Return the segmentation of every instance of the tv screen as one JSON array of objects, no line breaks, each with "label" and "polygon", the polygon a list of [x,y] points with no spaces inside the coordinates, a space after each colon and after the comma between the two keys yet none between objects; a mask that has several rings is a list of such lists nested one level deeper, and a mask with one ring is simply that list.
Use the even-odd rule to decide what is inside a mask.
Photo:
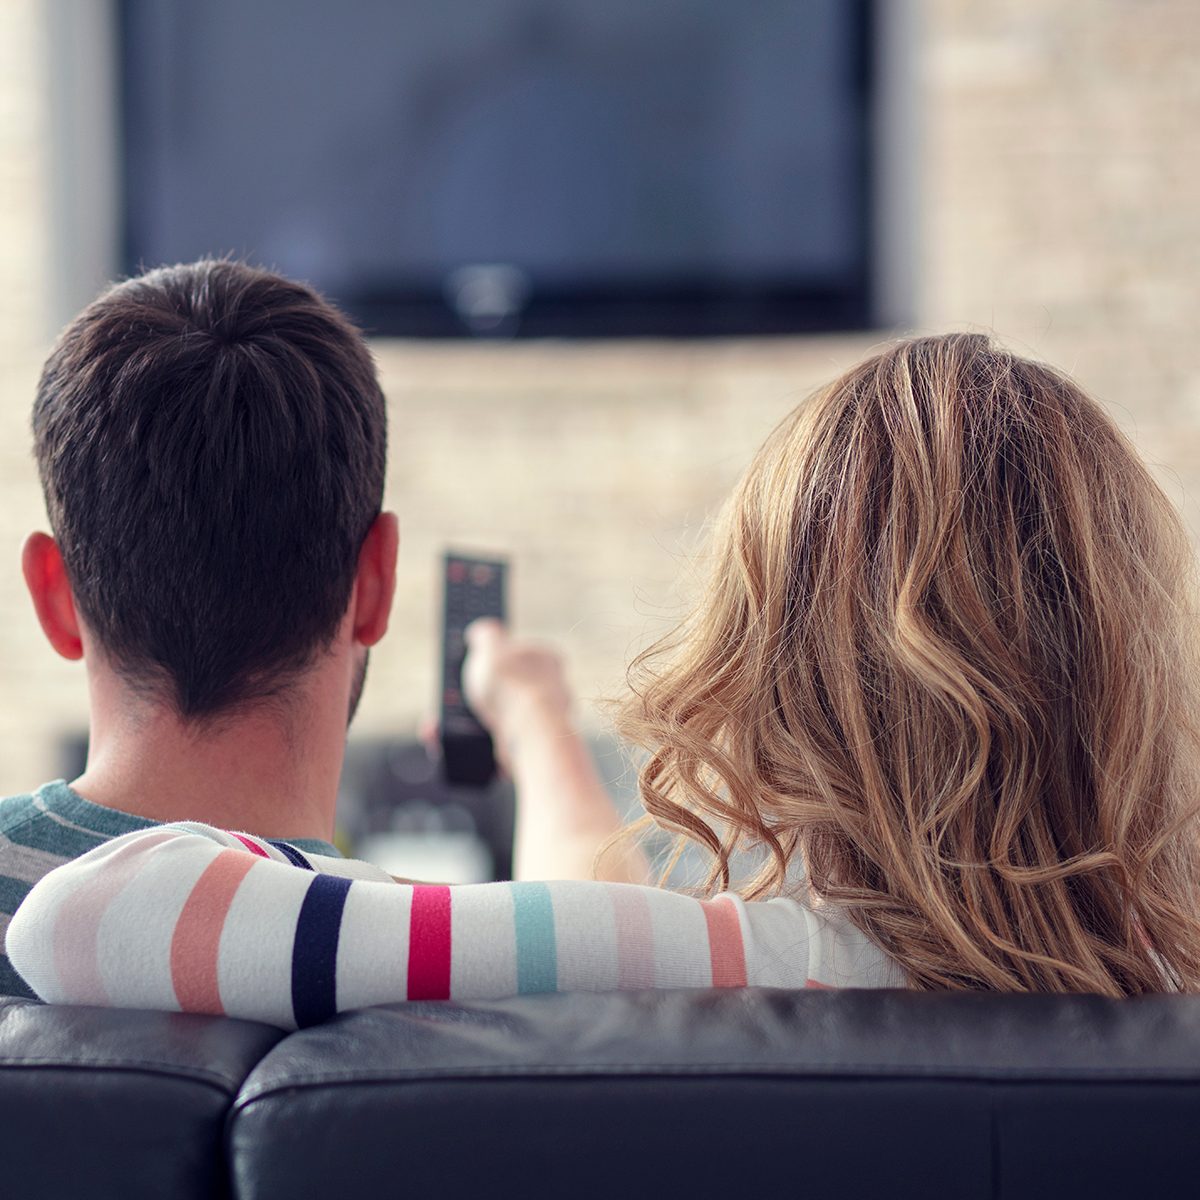
[{"label": "tv screen", "polygon": [[600,336],[750,334],[856,327],[869,323],[868,140],[870,9],[865,0],[344,0],[123,0],[121,14],[126,269],[229,252],[309,281],[342,304],[373,333],[407,336]]}]

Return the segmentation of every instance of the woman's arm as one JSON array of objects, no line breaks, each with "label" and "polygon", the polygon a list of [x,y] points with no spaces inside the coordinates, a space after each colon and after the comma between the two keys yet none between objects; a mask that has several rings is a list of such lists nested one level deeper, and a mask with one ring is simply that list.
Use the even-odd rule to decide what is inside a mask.
[{"label": "woman's arm", "polygon": [[540,644],[512,639],[499,621],[481,620],[467,629],[468,654],[464,668],[464,688],[472,707],[493,734],[498,756],[512,777],[517,797],[514,874],[517,879],[603,879],[610,882],[647,883],[651,874],[645,856],[635,843],[617,844],[597,862],[597,852],[622,826],[622,820],[597,772],[591,756],[572,719],[572,699],[558,654]]},{"label": "woman's arm", "polygon": [[594,882],[408,886],[319,874],[252,852],[234,836],[196,825],[185,829],[166,826],[120,837],[43,877],[19,909],[8,930],[7,951],[14,966],[41,998],[53,1002],[224,1014],[292,1028],[320,1022],[339,1011],[404,1000],[501,998],[531,992],[725,986],[761,983],[802,986],[807,979],[815,916],[789,901],[747,906],[731,895],[704,902],[653,888]]}]

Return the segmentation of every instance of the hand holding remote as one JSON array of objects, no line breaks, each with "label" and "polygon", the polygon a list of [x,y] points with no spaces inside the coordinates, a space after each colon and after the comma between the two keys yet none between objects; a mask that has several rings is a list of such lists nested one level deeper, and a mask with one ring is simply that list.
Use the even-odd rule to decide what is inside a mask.
[{"label": "hand holding remote", "polygon": [[498,759],[511,772],[510,746],[518,738],[547,732],[556,736],[568,727],[572,700],[560,655],[550,646],[523,639],[514,639],[499,620],[484,618],[471,623],[464,632],[467,654],[463,669],[463,688],[468,705],[493,736]]},{"label": "hand holding remote", "polygon": [[605,879],[615,882],[647,883],[649,868],[638,847],[629,844],[597,863],[597,852],[621,826],[620,817],[600,779],[590,752],[572,723],[572,698],[561,656],[551,646],[511,636],[500,621],[486,618],[474,621],[464,630],[467,655],[463,669],[463,689],[469,705],[493,736],[497,757],[513,779],[517,797],[515,879]]},{"label": "hand holding remote", "polygon": [[503,618],[506,610],[505,600],[507,563],[499,559],[482,559],[449,552],[444,559],[444,574],[441,707],[439,729],[442,752],[442,770],[446,781],[457,786],[485,787],[491,783],[497,770],[491,735],[465,698],[462,671],[465,648],[465,629],[479,617]]}]

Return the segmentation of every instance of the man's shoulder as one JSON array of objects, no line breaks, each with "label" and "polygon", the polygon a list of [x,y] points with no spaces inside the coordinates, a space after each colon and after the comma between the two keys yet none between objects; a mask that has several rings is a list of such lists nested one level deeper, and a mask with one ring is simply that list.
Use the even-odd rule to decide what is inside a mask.
[{"label": "man's shoulder", "polygon": [[27,793],[0,798],[0,995],[32,996],[4,956],[4,939],[9,919],[37,881],[53,869],[96,848],[114,837],[155,823],[97,805],[78,795],[63,781],[55,781]]},{"label": "man's shoulder", "polygon": [[60,865],[90,851],[114,835],[105,829],[103,821],[88,821],[85,814],[72,811],[70,790],[65,783],[52,783],[28,793],[0,798],[0,914],[11,914],[30,889],[41,877]]},{"label": "man's shoulder", "polygon": [[35,819],[37,812],[34,802],[34,793],[24,793],[22,794],[0,797],[0,832],[7,832]]},{"label": "man's shoulder", "polygon": [[95,805],[72,791],[66,783],[56,780],[31,792],[0,799],[0,915],[13,912],[32,886],[45,874],[66,862],[89,852],[114,837],[155,823]]},{"label": "man's shoulder", "polygon": [[41,855],[53,856],[63,861],[80,856],[113,837],[154,824],[145,820],[91,803],[72,791],[64,781],[54,781],[28,793],[0,798],[0,858],[7,857],[5,851],[18,848]]}]

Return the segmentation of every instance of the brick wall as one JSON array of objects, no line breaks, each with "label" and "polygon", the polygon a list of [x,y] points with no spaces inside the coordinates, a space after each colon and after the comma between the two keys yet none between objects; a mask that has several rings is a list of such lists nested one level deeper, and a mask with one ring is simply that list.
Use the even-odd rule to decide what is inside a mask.
[{"label": "brick wall", "polygon": [[[919,138],[911,148],[919,191],[917,311],[921,328],[992,328],[1015,347],[1064,365],[1115,408],[1199,529],[1200,481],[1200,228],[1200,14],[1192,0],[927,0],[916,4]],[[400,511],[403,540],[400,584],[393,631],[375,653],[359,726],[373,733],[405,729],[433,702],[438,555],[445,544],[512,551],[516,624],[566,645],[580,691],[588,697],[616,694],[628,655],[681,610],[693,550],[708,518],[763,435],[805,392],[859,358],[878,338],[871,336],[701,345],[417,345],[387,341],[376,346],[393,415],[389,503]],[[47,339],[48,157],[45,153],[45,81],[39,76],[40,5],[34,0],[5,0],[6,36],[0,40],[0,742],[0,793],[29,786],[54,770],[54,738],[84,722],[83,672],[56,660],[37,632],[16,572],[20,540],[43,517],[28,450],[27,411]]]},{"label": "brick wall", "polygon": [[1007,0],[997,4],[936,0],[927,7],[925,270],[920,310],[926,326],[970,322],[996,329],[1015,345],[1067,368],[1115,409],[1198,528],[1200,480],[1200,138],[1200,8],[1186,0]]}]

